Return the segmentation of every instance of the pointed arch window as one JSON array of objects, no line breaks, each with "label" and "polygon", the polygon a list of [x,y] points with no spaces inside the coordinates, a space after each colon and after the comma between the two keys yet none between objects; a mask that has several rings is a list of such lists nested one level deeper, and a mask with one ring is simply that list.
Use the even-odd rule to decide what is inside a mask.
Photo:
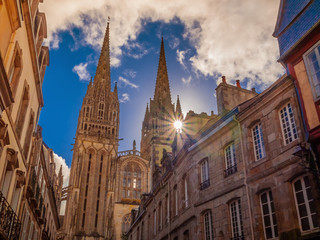
[{"label": "pointed arch window", "polygon": [[98,119],[103,119],[104,111],[104,103],[100,102],[99,104],[98,111]]},{"label": "pointed arch window", "polygon": [[142,174],[141,169],[138,164],[134,163],[131,163],[126,166],[125,167],[123,171],[122,184],[122,196],[120,197],[127,199],[140,199],[141,194],[142,190],[142,184],[141,180],[142,178]]}]

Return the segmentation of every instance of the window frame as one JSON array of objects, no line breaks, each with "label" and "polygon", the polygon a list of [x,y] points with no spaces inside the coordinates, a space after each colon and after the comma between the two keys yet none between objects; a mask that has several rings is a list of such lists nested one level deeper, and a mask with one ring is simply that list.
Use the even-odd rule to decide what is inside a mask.
[{"label": "window frame", "polygon": [[313,99],[316,101],[319,101],[320,99],[320,78],[319,81],[319,93],[317,94],[316,90],[316,86],[314,82],[315,81],[317,81],[317,79],[314,80],[314,74],[312,70],[311,64],[308,58],[312,52],[315,52],[316,56],[319,65],[320,67],[320,41],[318,41],[306,52],[303,55],[303,61],[305,65],[306,70],[310,86],[313,95]]},{"label": "window frame", "polygon": [[[204,240],[212,240],[214,239],[213,222],[212,215],[212,211],[211,210],[207,210],[202,213],[203,220],[203,232]],[[208,221],[209,219],[208,225],[208,229],[207,227],[206,220],[206,216],[208,213]],[[209,236],[207,236],[207,233],[209,233]]]},{"label": "window frame", "polygon": [[[262,126],[261,122],[257,122],[251,129],[252,137],[253,148],[256,162],[266,157],[265,145],[264,142],[263,137]],[[261,153],[259,151],[259,149],[261,149]],[[261,154],[261,158],[260,155],[260,153]]]},{"label": "window frame", "polygon": [[[313,223],[312,215],[316,215],[317,218],[318,213],[316,209],[315,208],[315,212],[313,214],[311,213],[310,204],[311,200],[309,200],[306,189],[307,189],[305,183],[305,178],[308,178],[309,184],[309,188],[311,189],[311,193],[312,201],[315,202],[315,200],[312,193],[312,188],[310,183],[310,179],[308,175],[304,175],[295,179],[292,183],[293,191],[295,202],[296,210],[297,212],[300,229],[302,233],[308,232],[319,228],[319,221],[318,224],[317,222],[318,226],[314,226],[314,221]],[[301,190],[303,194],[304,205],[306,206],[307,216],[306,216],[308,220],[309,225],[309,229],[305,230],[303,230],[303,227],[301,222],[302,216],[301,218],[300,214],[297,197],[297,192],[295,187],[295,183],[299,182],[297,181],[301,181],[301,185],[302,189]]]},{"label": "window frame", "polygon": [[[283,140],[283,142],[285,146],[293,142],[298,139],[299,139],[297,125],[295,120],[295,116],[291,102],[287,102],[287,103],[283,105],[280,107],[278,112],[280,120],[281,129]],[[286,125],[285,127],[283,121],[285,121],[285,116],[283,120],[281,112],[282,111],[286,108],[287,110],[287,115],[289,112],[289,116],[290,116],[289,107],[290,104],[291,114],[292,112],[292,116],[293,117],[288,117],[288,125],[286,121]],[[289,137],[286,138],[285,128],[286,126],[286,128],[289,126],[291,136],[292,140],[291,141],[287,140],[291,138]],[[296,131],[296,134],[294,134],[294,130]],[[293,126],[292,125],[294,125],[294,129]],[[287,129],[286,130],[287,132]],[[288,133],[287,134],[288,136]]]},{"label": "window frame", "polygon": [[[269,189],[268,189],[259,194],[259,199],[261,211],[261,215],[263,224],[264,234],[265,239],[273,239],[277,238],[279,234],[277,230],[278,230],[278,226],[277,219],[275,213],[276,213],[274,205],[274,200],[272,195],[272,191]],[[272,236],[271,238],[267,238],[267,235],[265,221],[265,216],[269,215],[267,216],[269,216],[270,225]],[[265,194],[266,194],[267,198],[267,202],[266,203],[262,203],[262,195]],[[268,214],[265,214],[263,205],[267,205]],[[274,223],[273,215],[275,215],[275,221]],[[271,210],[273,209],[274,211]]]},{"label": "window frame", "polygon": [[[236,156],[235,143],[233,142],[229,144],[224,148],[225,166],[225,177],[226,177],[233,174],[237,172],[237,160]],[[228,149],[230,149],[230,160],[229,158]],[[230,165],[229,163],[230,161]]]},{"label": "window frame", "polygon": [[[241,207],[241,203],[240,198],[237,198],[229,203],[230,221],[230,223],[232,238],[230,239],[235,240],[244,238],[243,222],[242,218]],[[233,209],[235,209],[235,215],[232,213],[234,213]],[[235,208],[232,207],[233,203],[235,207]],[[234,223],[234,218],[237,221],[235,222]],[[237,232],[235,232],[235,229],[237,229]],[[239,236],[235,236],[238,234],[240,234]]]},{"label": "window frame", "polygon": [[206,158],[199,163],[200,173],[200,190],[203,190],[209,187],[210,185],[209,165],[209,160],[210,159]]}]

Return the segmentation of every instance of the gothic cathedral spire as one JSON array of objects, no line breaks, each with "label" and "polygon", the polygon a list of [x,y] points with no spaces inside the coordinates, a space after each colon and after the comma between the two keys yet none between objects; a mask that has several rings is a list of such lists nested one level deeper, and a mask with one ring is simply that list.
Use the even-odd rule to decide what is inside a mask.
[{"label": "gothic cathedral spire", "polygon": [[108,21],[103,44],[101,50],[100,56],[94,80],[94,83],[98,82],[106,84],[106,88],[110,91],[111,87],[110,67],[110,56],[109,37],[109,23]]},{"label": "gothic cathedral spire", "polygon": [[117,85],[111,93],[110,64],[109,37],[109,24],[108,22],[94,81],[89,83],[87,91],[83,101],[78,120],[78,124],[73,152],[67,201],[64,223],[66,239],[74,239],[76,235],[82,239],[91,239],[93,232],[96,239],[110,239],[113,234],[113,225],[112,211],[107,211],[113,205],[114,185],[114,171],[109,167],[114,165],[118,150],[119,118],[119,102],[117,92]]},{"label": "gothic cathedral spire", "polygon": [[171,97],[167,67],[165,53],[163,37],[162,36],[161,43],[160,54],[159,59],[158,70],[157,75],[156,84],[153,101],[155,105],[159,106],[157,107],[163,106],[165,107],[167,111],[172,112],[171,105],[172,105],[171,101]]}]

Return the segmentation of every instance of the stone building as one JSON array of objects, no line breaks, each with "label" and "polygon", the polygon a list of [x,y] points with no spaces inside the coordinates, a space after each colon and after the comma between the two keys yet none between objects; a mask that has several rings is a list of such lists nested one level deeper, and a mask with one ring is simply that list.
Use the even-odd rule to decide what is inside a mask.
[{"label": "stone building", "polygon": [[320,161],[320,1],[303,0],[299,1],[287,0],[288,1],[281,0],[280,5],[277,22],[273,36],[277,38],[279,46],[280,54],[279,62],[286,68],[287,74],[293,78],[300,102],[304,126],[306,130],[306,143],[301,145],[299,150],[301,155],[309,155],[310,166],[320,179],[319,173]]},{"label": "stone building", "polygon": [[[299,105],[292,78],[284,76],[259,95],[241,88],[240,84],[233,86],[224,81],[216,88],[217,92],[223,88],[224,97],[217,101],[225,106],[224,100],[230,102],[228,96],[232,98],[231,92],[238,91],[246,95],[243,99],[243,103],[239,102],[229,105],[229,112],[224,108],[220,108],[219,116],[209,121],[201,131],[198,138],[185,141],[183,147],[175,154],[164,151],[160,176],[149,194],[143,196],[141,205],[138,210],[132,212],[133,221],[127,235],[129,240],[154,239],[271,239],[277,238],[284,239],[300,239],[301,234],[305,239],[316,239],[319,233],[318,225],[319,217],[319,193],[315,184],[314,177],[306,167],[305,156],[295,156],[297,146],[305,141],[304,130],[300,113]],[[217,93],[217,98],[222,95]]]},{"label": "stone building", "polygon": [[38,125],[35,137],[30,162],[30,166],[28,170],[28,175],[26,185],[27,186],[24,191],[24,210],[22,216],[21,240],[33,239],[56,240],[56,231],[60,228],[59,215],[61,203],[60,199],[61,199],[63,179],[61,166],[59,173],[56,172],[56,165],[54,161],[53,151],[43,142],[41,133],[42,129]]},{"label": "stone building", "polygon": [[[25,210],[25,198],[26,184],[28,181],[28,173],[31,161],[33,137],[43,102],[42,90],[41,88],[46,67],[49,63],[49,55],[48,48],[41,45],[47,33],[45,14],[38,11],[39,0],[25,1],[21,1],[1,0],[0,5],[0,87],[0,201],[0,239],[18,239],[21,231],[21,220]],[[33,219],[36,230],[40,234],[40,225]]]},{"label": "stone building", "polygon": [[119,130],[119,102],[117,92],[117,84],[111,92],[109,36],[109,23],[108,23],[94,81],[89,84],[79,115],[78,124],[73,152],[73,156],[68,190],[66,210],[62,232],[65,239],[121,239],[122,232],[127,230],[131,222],[130,214],[132,209],[139,205],[141,194],[150,190],[149,180],[150,176],[150,170],[149,161],[142,158],[140,152],[136,150],[135,142],[132,150],[122,152],[118,152]]}]

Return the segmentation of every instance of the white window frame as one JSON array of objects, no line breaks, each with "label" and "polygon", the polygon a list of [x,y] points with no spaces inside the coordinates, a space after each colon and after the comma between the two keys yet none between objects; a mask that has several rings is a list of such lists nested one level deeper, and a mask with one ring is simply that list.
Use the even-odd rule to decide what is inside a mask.
[{"label": "white window frame", "polygon": [[[263,225],[264,229],[264,233],[265,239],[273,239],[277,237],[278,237],[278,233],[277,228],[278,230],[277,219],[276,219],[274,223],[273,216],[275,213],[274,203],[271,190],[267,190],[267,191],[262,192],[259,197],[260,201],[260,205],[261,209]],[[267,226],[271,228],[272,236],[271,238],[267,238],[266,230],[265,217],[268,217],[270,222],[270,226]],[[262,203],[262,195],[266,193],[267,201],[266,203]],[[267,215],[264,211],[264,207],[265,205],[267,210],[268,210]],[[274,211],[271,210],[273,209]]]},{"label": "white window frame", "polygon": [[175,204],[175,216],[179,215],[178,214],[178,196],[177,187],[175,187],[174,190]]},{"label": "white window frame", "polygon": [[234,238],[236,239],[244,236],[243,230],[243,226],[241,210],[241,206],[240,199],[237,199],[229,203],[230,214],[231,226],[232,234],[232,238]]},{"label": "white window frame", "polygon": [[201,175],[201,183],[205,182],[205,181],[209,180],[209,166],[208,159],[206,159],[201,162],[201,167],[200,171]]},{"label": "white window frame", "polygon": [[189,206],[188,191],[188,184],[187,177],[185,177],[184,180],[184,186],[185,200],[185,207],[187,208]]},{"label": "white window frame", "polygon": [[[296,205],[296,209],[298,214],[300,228],[302,232],[307,232],[316,228],[318,228],[318,226],[314,226],[313,220],[312,219],[312,215],[317,215],[317,213],[316,211],[312,213],[311,214],[310,203],[311,201],[315,201],[312,195],[311,194],[311,199],[308,199],[307,190],[307,189],[311,189],[311,185],[310,185],[307,187],[306,188],[305,177],[309,178],[308,179],[310,184],[310,178],[306,175],[305,175],[298,178],[292,183],[293,187],[294,197]],[[303,195],[303,200],[304,200],[303,204],[305,205],[307,213],[307,216],[305,217],[301,217],[300,214],[299,209],[299,205],[297,199],[297,192],[295,187],[295,183],[299,181],[301,181],[302,190],[301,190],[298,192],[301,192],[302,191]],[[305,230],[302,229],[302,225],[301,222],[302,218],[307,218],[309,223],[309,229]]]},{"label": "white window frame", "polygon": [[303,58],[307,72],[308,77],[310,85],[311,90],[315,101],[320,100],[320,78],[319,81],[319,85],[318,83],[319,89],[318,95],[316,89],[317,84],[315,82],[318,80],[316,79],[315,78],[315,71],[308,58],[309,56],[312,52],[315,52],[318,64],[320,65],[320,41],[319,41],[309,49],[303,56]]},{"label": "white window frame", "polygon": [[[297,126],[295,122],[294,114],[292,105],[290,104],[292,103],[286,103],[285,105],[280,108],[279,113],[280,122],[282,133],[284,144],[284,145],[288,145],[289,144],[297,139],[298,139],[298,135]],[[286,117],[284,114],[287,114],[288,121],[286,121]],[[290,141],[289,132],[291,135],[291,139]],[[290,109],[292,114],[290,117]],[[286,110],[286,111],[284,110],[285,108]],[[295,135],[294,133],[295,130]],[[283,114],[282,113],[283,110]]]},{"label": "white window frame", "polygon": [[204,235],[204,240],[213,240],[214,238],[213,234],[213,230],[212,213],[210,209],[203,214],[203,219]]},{"label": "white window frame", "polygon": [[259,121],[259,123],[254,125],[252,128],[252,143],[253,141],[255,160],[257,161],[262,159],[266,156],[264,143],[262,129],[261,123]]}]

